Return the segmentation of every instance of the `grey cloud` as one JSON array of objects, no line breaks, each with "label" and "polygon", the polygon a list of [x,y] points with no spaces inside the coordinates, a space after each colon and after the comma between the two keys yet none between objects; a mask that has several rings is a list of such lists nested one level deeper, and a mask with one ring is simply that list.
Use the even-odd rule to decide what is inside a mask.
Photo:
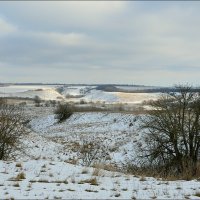
[{"label": "grey cloud", "polygon": [[[130,83],[135,81],[142,84],[161,83],[170,83],[177,75],[177,80],[197,80],[196,75],[200,70],[200,60],[199,56],[200,44],[198,37],[200,33],[199,23],[200,15],[198,11],[200,6],[198,3],[192,3],[188,6],[173,2],[163,4],[160,2],[153,2],[148,8],[144,2],[111,2],[100,3],[90,2],[80,4],[67,2],[0,2],[0,22],[4,18],[4,35],[0,36],[0,64],[1,75],[4,79],[9,80],[13,78],[14,74],[9,75],[8,69],[12,69],[13,73],[16,71],[15,79],[21,81],[30,78],[31,81],[42,79],[42,75],[45,76],[44,80],[55,81],[56,77],[61,81],[73,82],[78,79],[81,82],[89,81],[110,82],[118,82]],[[34,73],[34,77],[28,75]],[[62,74],[68,74],[67,78]],[[89,75],[89,80],[85,77]],[[159,80],[153,80],[159,78]]]}]

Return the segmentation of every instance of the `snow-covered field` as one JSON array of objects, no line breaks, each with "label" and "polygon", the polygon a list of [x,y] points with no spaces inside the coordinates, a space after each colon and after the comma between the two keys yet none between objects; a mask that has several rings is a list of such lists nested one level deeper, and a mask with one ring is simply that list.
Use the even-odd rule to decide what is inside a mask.
[{"label": "snow-covered field", "polygon": [[11,85],[9,86],[1,86],[0,89],[0,93],[13,93],[24,92],[30,90],[45,89],[53,88],[57,87],[56,85],[54,86],[50,85],[52,86],[48,85]]},{"label": "snow-covered field", "polygon": [[[142,132],[138,129],[140,121],[140,116],[132,114],[100,112],[84,113],[74,113],[69,119],[62,123],[57,123],[53,113],[53,108],[49,107],[39,107],[27,106],[25,110],[26,115],[31,119],[29,125],[32,131],[24,140],[26,148],[24,152],[19,153],[15,161],[0,161],[0,199],[99,199],[193,199],[197,199],[200,193],[200,183],[198,180],[186,181],[182,180],[176,181],[167,181],[150,177],[139,177],[134,175],[116,172],[115,166],[119,167],[132,159],[136,153],[134,147],[135,143],[142,142]],[[99,158],[93,167],[86,167],[80,150],[85,141],[90,143],[103,142],[99,145],[105,147],[109,155],[105,158]]]},{"label": "snow-covered field", "polygon": [[145,100],[155,99],[160,94],[156,93],[134,93],[112,92],[106,92],[101,90],[97,90],[96,91],[95,86],[59,86],[53,85],[51,86],[47,85],[43,85],[27,86],[29,85],[17,86],[14,85],[10,86],[0,87],[0,97],[11,97],[32,98],[32,100],[35,96],[39,96],[41,99],[46,100],[56,100],[61,101],[59,100],[77,102],[83,100],[87,102],[93,102],[118,103],[140,103]]},{"label": "snow-covered field", "polygon": [[195,199],[199,198],[194,195],[199,193],[199,182],[195,181],[163,181],[148,177],[144,178],[136,177],[129,175],[102,170],[96,170],[92,168],[87,168],[73,165],[63,162],[59,162],[43,160],[30,160],[23,162],[0,162],[0,198],[3,199],[185,199],[190,198]]},{"label": "snow-covered field", "polygon": [[0,97],[11,97],[30,98],[35,98],[35,96],[39,96],[41,99],[48,100],[56,100],[63,99],[63,96],[59,93],[56,91],[56,87],[58,87],[59,86],[40,85],[36,85],[32,86],[26,85],[21,86],[11,85],[13,86],[0,87]]}]

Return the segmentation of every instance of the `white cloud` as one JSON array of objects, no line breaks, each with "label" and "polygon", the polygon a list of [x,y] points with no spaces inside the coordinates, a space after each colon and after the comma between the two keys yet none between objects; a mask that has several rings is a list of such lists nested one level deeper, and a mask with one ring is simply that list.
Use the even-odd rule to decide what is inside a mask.
[{"label": "white cloud", "polygon": [[49,27],[52,29],[60,29],[72,27],[77,28],[87,28],[101,27],[106,24],[110,19],[115,17],[126,10],[127,2],[119,1],[57,1],[43,1],[39,2],[29,1],[24,1],[22,2],[1,2],[1,8],[8,11],[3,14],[8,14],[14,18],[17,19],[21,26],[26,26],[33,29],[48,29]]},{"label": "white cloud", "polygon": [[60,46],[79,46],[84,44],[88,42],[89,38],[84,34],[78,33],[68,33],[50,32],[30,32],[32,33],[26,32],[25,34],[31,35],[33,37],[38,38],[36,39],[45,41],[50,44],[52,43],[52,44]]},{"label": "white cloud", "polygon": [[8,34],[13,33],[17,31],[17,27],[11,24],[4,20],[5,19],[0,18],[0,36],[4,36]]}]

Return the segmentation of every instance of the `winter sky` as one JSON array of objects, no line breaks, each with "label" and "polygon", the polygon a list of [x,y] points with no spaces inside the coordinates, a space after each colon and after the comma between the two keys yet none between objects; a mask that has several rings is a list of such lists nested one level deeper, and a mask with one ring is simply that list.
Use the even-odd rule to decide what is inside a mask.
[{"label": "winter sky", "polygon": [[21,1],[0,1],[0,82],[25,82],[96,83],[115,83],[134,84],[157,85],[170,85],[178,83],[190,83],[194,85],[200,85],[200,2],[158,1],[151,2],[143,1],[64,1]]}]

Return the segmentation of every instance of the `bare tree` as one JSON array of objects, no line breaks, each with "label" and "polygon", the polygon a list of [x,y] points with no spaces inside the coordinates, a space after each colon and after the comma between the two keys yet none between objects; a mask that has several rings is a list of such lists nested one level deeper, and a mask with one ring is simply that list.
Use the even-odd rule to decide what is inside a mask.
[{"label": "bare tree", "polygon": [[143,117],[141,128],[146,132],[144,140],[145,140],[145,145],[140,145],[140,149],[142,153],[141,157],[149,160],[148,164],[158,169],[164,169],[166,173],[171,172],[176,172],[183,173],[186,168],[190,168],[194,175],[197,169],[197,164],[199,160],[200,140],[200,95],[198,92],[194,91],[192,87],[186,86],[176,86],[176,92],[166,94],[162,95],[157,101],[152,101],[148,104],[153,108],[148,112],[147,116]]},{"label": "bare tree", "polygon": [[16,151],[21,149],[23,145],[22,144],[22,140],[28,132],[25,126],[25,122],[26,122],[23,116],[23,110],[21,106],[11,105],[7,104],[4,100],[4,102],[1,101],[0,106],[0,160],[3,160],[9,158]]}]

